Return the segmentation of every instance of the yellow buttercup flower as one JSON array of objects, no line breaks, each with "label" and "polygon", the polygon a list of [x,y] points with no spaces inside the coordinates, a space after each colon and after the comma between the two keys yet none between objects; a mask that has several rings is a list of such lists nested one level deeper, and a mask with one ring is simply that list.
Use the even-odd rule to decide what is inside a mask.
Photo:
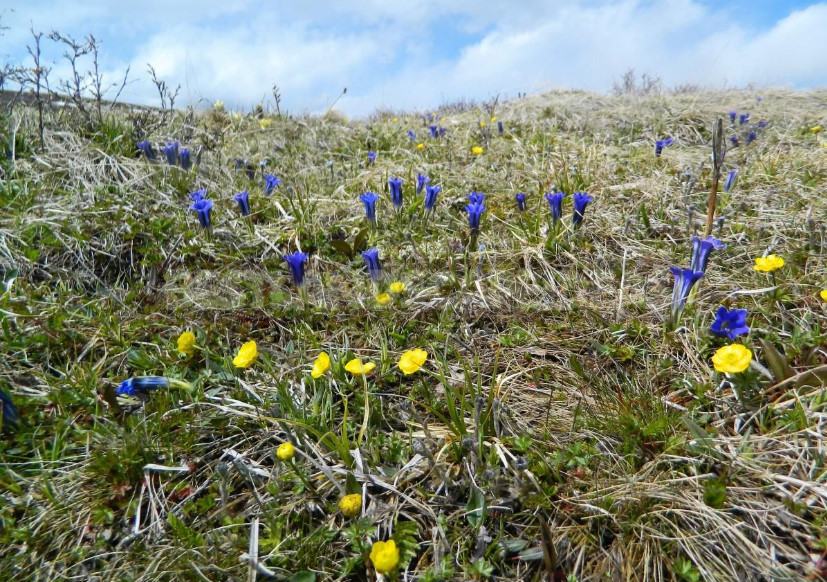
[{"label": "yellow buttercup flower", "polygon": [[820,296],[826,303],[827,301],[827,289],[825,289],[820,291]]},{"label": "yellow buttercup flower", "polygon": [[422,150],[426,147],[424,143],[418,143],[416,147],[417,150]]},{"label": "yellow buttercup flower", "polygon": [[405,288],[405,287],[404,283],[397,281],[398,282],[391,283],[389,287],[390,292],[397,294],[399,294],[403,292]]},{"label": "yellow buttercup flower", "polygon": [[343,515],[350,518],[359,516],[361,514],[362,502],[362,496],[357,493],[344,496],[339,503],[339,509]]},{"label": "yellow buttercup flower", "polygon": [[255,341],[250,341],[243,344],[239,349],[237,354],[233,360],[234,366],[238,368],[249,368],[254,363],[257,358],[258,354],[257,346]]},{"label": "yellow buttercup flower", "polygon": [[260,120],[259,120],[258,124],[262,129],[270,127],[272,122],[270,118],[265,118]]},{"label": "yellow buttercup flower", "polygon": [[396,117],[395,117],[391,120],[395,123],[398,122],[398,118]]},{"label": "yellow buttercup flower", "polygon": [[181,355],[190,356],[195,352],[195,348],[196,338],[193,332],[189,331],[185,331],[177,338],[177,350]]},{"label": "yellow buttercup flower", "polygon": [[428,353],[424,350],[417,348],[417,349],[406,351],[400,358],[398,364],[399,367],[406,376],[414,373],[420,369],[427,359]]},{"label": "yellow buttercup flower", "polygon": [[384,306],[384,305],[388,304],[391,300],[391,296],[387,293],[383,293],[376,295],[375,299],[379,304]]},{"label": "yellow buttercup flower", "polygon": [[484,153],[484,149],[480,146],[473,146],[471,149],[471,153],[475,155],[480,155]]},{"label": "yellow buttercup flower", "polygon": [[325,374],[329,370],[331,366],[331,361],[329,355],[325,352],[321,352],[318,356],[314,362],[313,367],[311,371],[311,376],[314,378],[319,378]]},{"label": "yellow buttercup flower", "polygon": [[278,447],[276,452],[277,458],[285,462],[290,460],[294,457],[295,453],[295,448],[293,444],[289,442],[285,442]]},{"label": "yellow buttercup flower", "polygon": [[377,573],[384,574],[390,573],[397,568],[399,561],[399,552],[393,539],[386,542],[378,541],[373,544],[370,555],[370,559]]},{"label": "yellow buttercup flower", "polygon": [[481,120],[479,123],[480,127],[482,128],[486,127],[486,123],[485,122]]},{"label": "yellow buttercup flower", "polygon": [[755,263],[754,270],[762,272],[772,272],[784,266],[785,262],[783,258],[772,254],[765,257],[759,257],[755,259]]},{"label": "yellow buttercup flower", "polygon": [[367,374],[374,370],[376,366],[373,362],[368,362],[363,365],[359,358],[354,358],[348,362],[345,366],[345,370],[356,376]]},{"label": "yellow buttercup flower", "polygon": [[492,123],[496,123],[497,119],[497,117],[495,116],[490,118]]},{"label": "yellow buttercup flower", "polygon": [[742,372],[748,368],[752,359],[752,351],[740,344],[731,344],[718,349],[712,358],[713,365],[716,371],[727,373],[738,373]]},{"label": "yellow buttercup flower", "polygon": [[815,133],[817,133],[821,131],[823,126],[817,125],[810,128],[810,132]]}]

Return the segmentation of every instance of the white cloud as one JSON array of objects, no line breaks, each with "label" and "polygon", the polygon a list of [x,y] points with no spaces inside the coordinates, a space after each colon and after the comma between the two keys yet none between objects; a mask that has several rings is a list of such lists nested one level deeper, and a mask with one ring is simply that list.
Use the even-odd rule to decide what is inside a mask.
[{"label": "white cloud", "polygon": [[[827,82],[827,3],[814,4],[758,31],[697,0],[577,0],[566,2],[531,0],[507,7],[493,0],[480,0],[470,5],[459,0],[398,0],[392,3],[376,0],[281,4],[274,8],[253,0],[230,3],[185,0],[116,5],[106,1],[35,0],[34,6],[14,14],[18,21],[30,18],[43,30],[56,25],[82,33],[101,28],[121,41],[120,53],[107,64],[113,71],[131,62],[136,83],[129,87],[130,98],[155,104],[158,100],[144,73],[148,61],[170,84],[183,84],[182,96],[190,102],[219,99],[248,108],[270,94],[273,83],[278,84],[290,111],[321,111],[347,86],[349,94],[336,105],[351,114],[365,114],[378,107],[423,108],[464,97],[483,99],[497,93],[514,94],[553,86],[605,90],[630,67],[661,76],[668,85],[691,83],[712,86],[754,83],[816,86]],[[442,51],[453,39],[434,36],[433,30],[477,37],[460,50]],[[19,29],[0,40],[5,47],[21,40]]]}]

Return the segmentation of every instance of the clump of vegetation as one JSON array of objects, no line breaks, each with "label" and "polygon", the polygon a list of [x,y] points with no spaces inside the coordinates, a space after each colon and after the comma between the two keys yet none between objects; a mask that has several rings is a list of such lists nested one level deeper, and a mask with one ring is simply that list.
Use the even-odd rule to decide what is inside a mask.
[{"label": "clump of vegetation", "polygon": [[[563,91],[478,107],[465,102],[437,113],[377,115],[369,120],[231,112],[218,102],[209,112],[90,107],[91,117],[65,115],[63,107],[14,104],[0,119],[4,156],[0,189],[0,316],[6,353],[0,373],[3,414],[0,474],[1,570],[15,580],[46,577],[210,579],[484,580],[795,580],[826,575],[824,456],[827,294],[824,145],[818,126],[824,92],[767,91],[758,105],[749,91],[668,95],[646,91],[635,100]],[[750,118],[723,123],[714,163],[709,165],[714,119],[749,106]]]}]

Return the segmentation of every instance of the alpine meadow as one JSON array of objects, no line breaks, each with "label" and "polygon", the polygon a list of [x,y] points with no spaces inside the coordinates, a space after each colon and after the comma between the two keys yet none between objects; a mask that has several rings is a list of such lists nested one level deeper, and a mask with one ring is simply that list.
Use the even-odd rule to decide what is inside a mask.
[{"label": "alpine meadow", "polygon": [[[610,94],[571,90],[449,103],[424,111],[380,110],[367,118],[349,119],[334,108],[315,115],[285,112],[278,91],[263,105],[239,112],[219,102],[181,108],[173,88],[154,74],[160,107],[126,105],[101,84],[94,37],[79,41],[56,34],[36,39],[29,64],[7,68],[0,112],[0,334],[0,580],[375,581],[798,581],[827,579],[827,175],[826,90],[664,88],[627,82]],[[96,67],[59,85],[36,59],[47,37]]]}]

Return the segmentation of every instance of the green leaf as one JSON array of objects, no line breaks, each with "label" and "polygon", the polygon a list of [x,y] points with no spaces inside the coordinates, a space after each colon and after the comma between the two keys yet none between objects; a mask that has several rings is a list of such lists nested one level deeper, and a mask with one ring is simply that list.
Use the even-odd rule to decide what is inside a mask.
[{"label": "green leaf", "polygon": [[131,348],[127,353],[127,360],[130,366],[135,369],[144,371],[152,369],[156,367],[155,362],[149,357],[147,353],[142,350]]},{"label": "green leaf", "polygon": [[353,249],[347,242],[339,240],[333,240],[329,242],[330,246],[346,255],[348,258],[352,258],[354,253]]},{"label": "green leaf", "polygon": [[306,571],[301,571],[292,575],[288,580],[288,582],[316,582],[316,574],[312,572]]},{"label": "green leaf", "polygon": [[357,493],[361,494],[362,488],[352,473],[348,472],[346,479],[346,486],[345,488],[348,494],[353,494]]},{"label": "green leaf", "polygon": [[769,368],[777,383],[788,378],[795,374],[787,362],[786,357],[779,353],[774,345],[762,338],[759,341],[762,347],[764,356],[767,362]]},{"label": "green leaf", "polygon": [[812,386],[814,387],[827,385],[827,367],[821,365],[820,367],[810,370],[802,374],[795,382],[795,388],[798,388],[806,386]]},{"label": "green leaf", "polygon": [[473,487],[466,509],[466,516],[469,524],[476,528],[483,523],[485,513],[486,505],[484,493],[478,487]]},{"label": "green leaf", "polygon": [[357,234],[354,240],[353,247],[354,251],[359,252],[366,249],[366,245],[367,239],[369,233],[369,229],[364,228]]}]

